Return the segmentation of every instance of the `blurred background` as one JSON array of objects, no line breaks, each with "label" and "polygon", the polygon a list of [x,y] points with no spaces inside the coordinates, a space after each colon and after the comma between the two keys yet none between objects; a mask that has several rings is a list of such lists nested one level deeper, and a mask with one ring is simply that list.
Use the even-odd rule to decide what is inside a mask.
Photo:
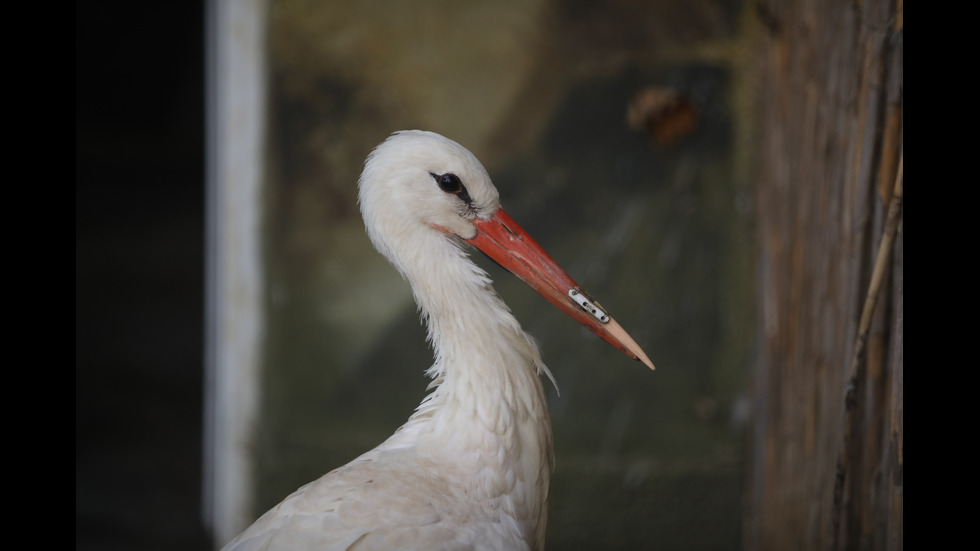
[{"label": "blurred background", "polygon": [[[369,244],[356,203],[356,181],[366,154],[394,129],[430,129],[458,141],[484,162],[508,210],[638,341],[659,369],[652,373],[594,337],[480,255],[476,256],[527,331],[536,337],[559,388],[546,387],[554,429],[556,457],[548,531],[549,549],[738,549],[745,548],[753,457],[762,457],[750,386],[760,344],[755,216],[759,205],[752,177],[759,149],[755,47],[778,18],[765,4],[734,0],[577,2],[551,0],[490,2],[431,0],[412,2],[269,0],[265,10],[265,103],[260,216],[263,332],[258,346],[257,417],[246,450],[250,464],[247,508],[253,519],[300,486],[380,443],[402,423],[424,396],[431,356],[408,286]],[[76,2],[76,549],[211,549],[204,519],[205,458],[205,164],[206,6],[201,2],[143,4]]]}]

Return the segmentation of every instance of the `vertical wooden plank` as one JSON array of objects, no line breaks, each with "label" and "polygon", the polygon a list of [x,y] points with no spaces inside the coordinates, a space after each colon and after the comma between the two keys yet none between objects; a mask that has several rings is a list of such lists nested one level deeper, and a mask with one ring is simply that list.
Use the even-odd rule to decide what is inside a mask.
[{"label": "vertical wooden plank", "polygon": [[251,518],[251,442],[256,413],[261,346],[263,339],[263,275],[261,261],[261,204],[265,134],[265,0],[213,0],[208,3],[207,116],[207,298],[205,445],[203,503],[205,523],[219,547],[245,527]]},{"label": "vertical wooden plank", "polygon": [[[894,182],[901,151],[901,29],[893,2],[796,2],[759,2],[755,9],[764,29],[759,52],[760,157],[756,193],[757,214],[759,312],[763,330],[754,381],[756,412],[745,546],[755,549],[885,548],[886,542],[901,541],[901,484],[886,483],[883,477],[901,481],[900,466],[889,467],[900,454],[901,419],[896,426],[896,373],[901,373],[901,333],[896,333],[896,293],[888,290],[880,298],[867,350],[853,379],[855,392],[844,394],[852,374],[858,324],[881,234],[888,197],[879,190]],[[845,398],[852,395],[854,409],[846,415]]]}]

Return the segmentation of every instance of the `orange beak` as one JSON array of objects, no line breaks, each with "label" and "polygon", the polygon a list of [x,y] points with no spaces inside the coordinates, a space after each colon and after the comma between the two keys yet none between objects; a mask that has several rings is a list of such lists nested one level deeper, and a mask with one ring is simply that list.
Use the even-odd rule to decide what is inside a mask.
[{"label": "orange beak", "polygon": [[477,235],[468,241],[527,284],[561,310],[600,337],[632,358],[640,361],[652,369],[656,369],[648,357],[623,328],[595,301],[580,288],[556,262],[503,209],[499,209],[490,220],[476,219]]}]

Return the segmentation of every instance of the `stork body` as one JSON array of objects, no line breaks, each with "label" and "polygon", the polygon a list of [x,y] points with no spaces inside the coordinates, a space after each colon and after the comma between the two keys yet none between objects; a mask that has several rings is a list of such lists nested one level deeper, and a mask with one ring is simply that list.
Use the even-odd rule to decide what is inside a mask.
[{"label": "stork body", "polygon": [[482,165],[469,151],[452,141],[430,132],[410,131],[393,134],[368,157],[359,184],[359,201],[370,240],[408,280],[426,325],[436,360],[428,371],[433,389],[405,424],[380,446],[297,490],[227,545],[225,550],[384,549],[464,549],[543,549],[552,454],[552,435],[540,373],[549,374],[534,343],[493,290],[489,276],[471,261],[462,247],[464,240],[474,244],[604,339],[653,367],[640,349],[611,318],[601,323],[580,301],[569,298],[574,283],[500,208],[498,194]]}]

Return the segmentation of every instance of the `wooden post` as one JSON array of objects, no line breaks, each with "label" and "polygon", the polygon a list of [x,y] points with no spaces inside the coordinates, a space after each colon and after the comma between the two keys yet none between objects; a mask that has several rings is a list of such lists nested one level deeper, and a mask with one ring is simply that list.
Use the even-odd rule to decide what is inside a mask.
[{"label": "wooden post", "polygon": [[760,350],[754,373],[754,423],[745,546],[750,549],[902,549],[903,493],[903,257],[902,252],[903,34],[902,1],[828,2],[793,2],[759,2],[755,9],[764,29],[758,57],[760,123],[758,175],[756,187]]}]

